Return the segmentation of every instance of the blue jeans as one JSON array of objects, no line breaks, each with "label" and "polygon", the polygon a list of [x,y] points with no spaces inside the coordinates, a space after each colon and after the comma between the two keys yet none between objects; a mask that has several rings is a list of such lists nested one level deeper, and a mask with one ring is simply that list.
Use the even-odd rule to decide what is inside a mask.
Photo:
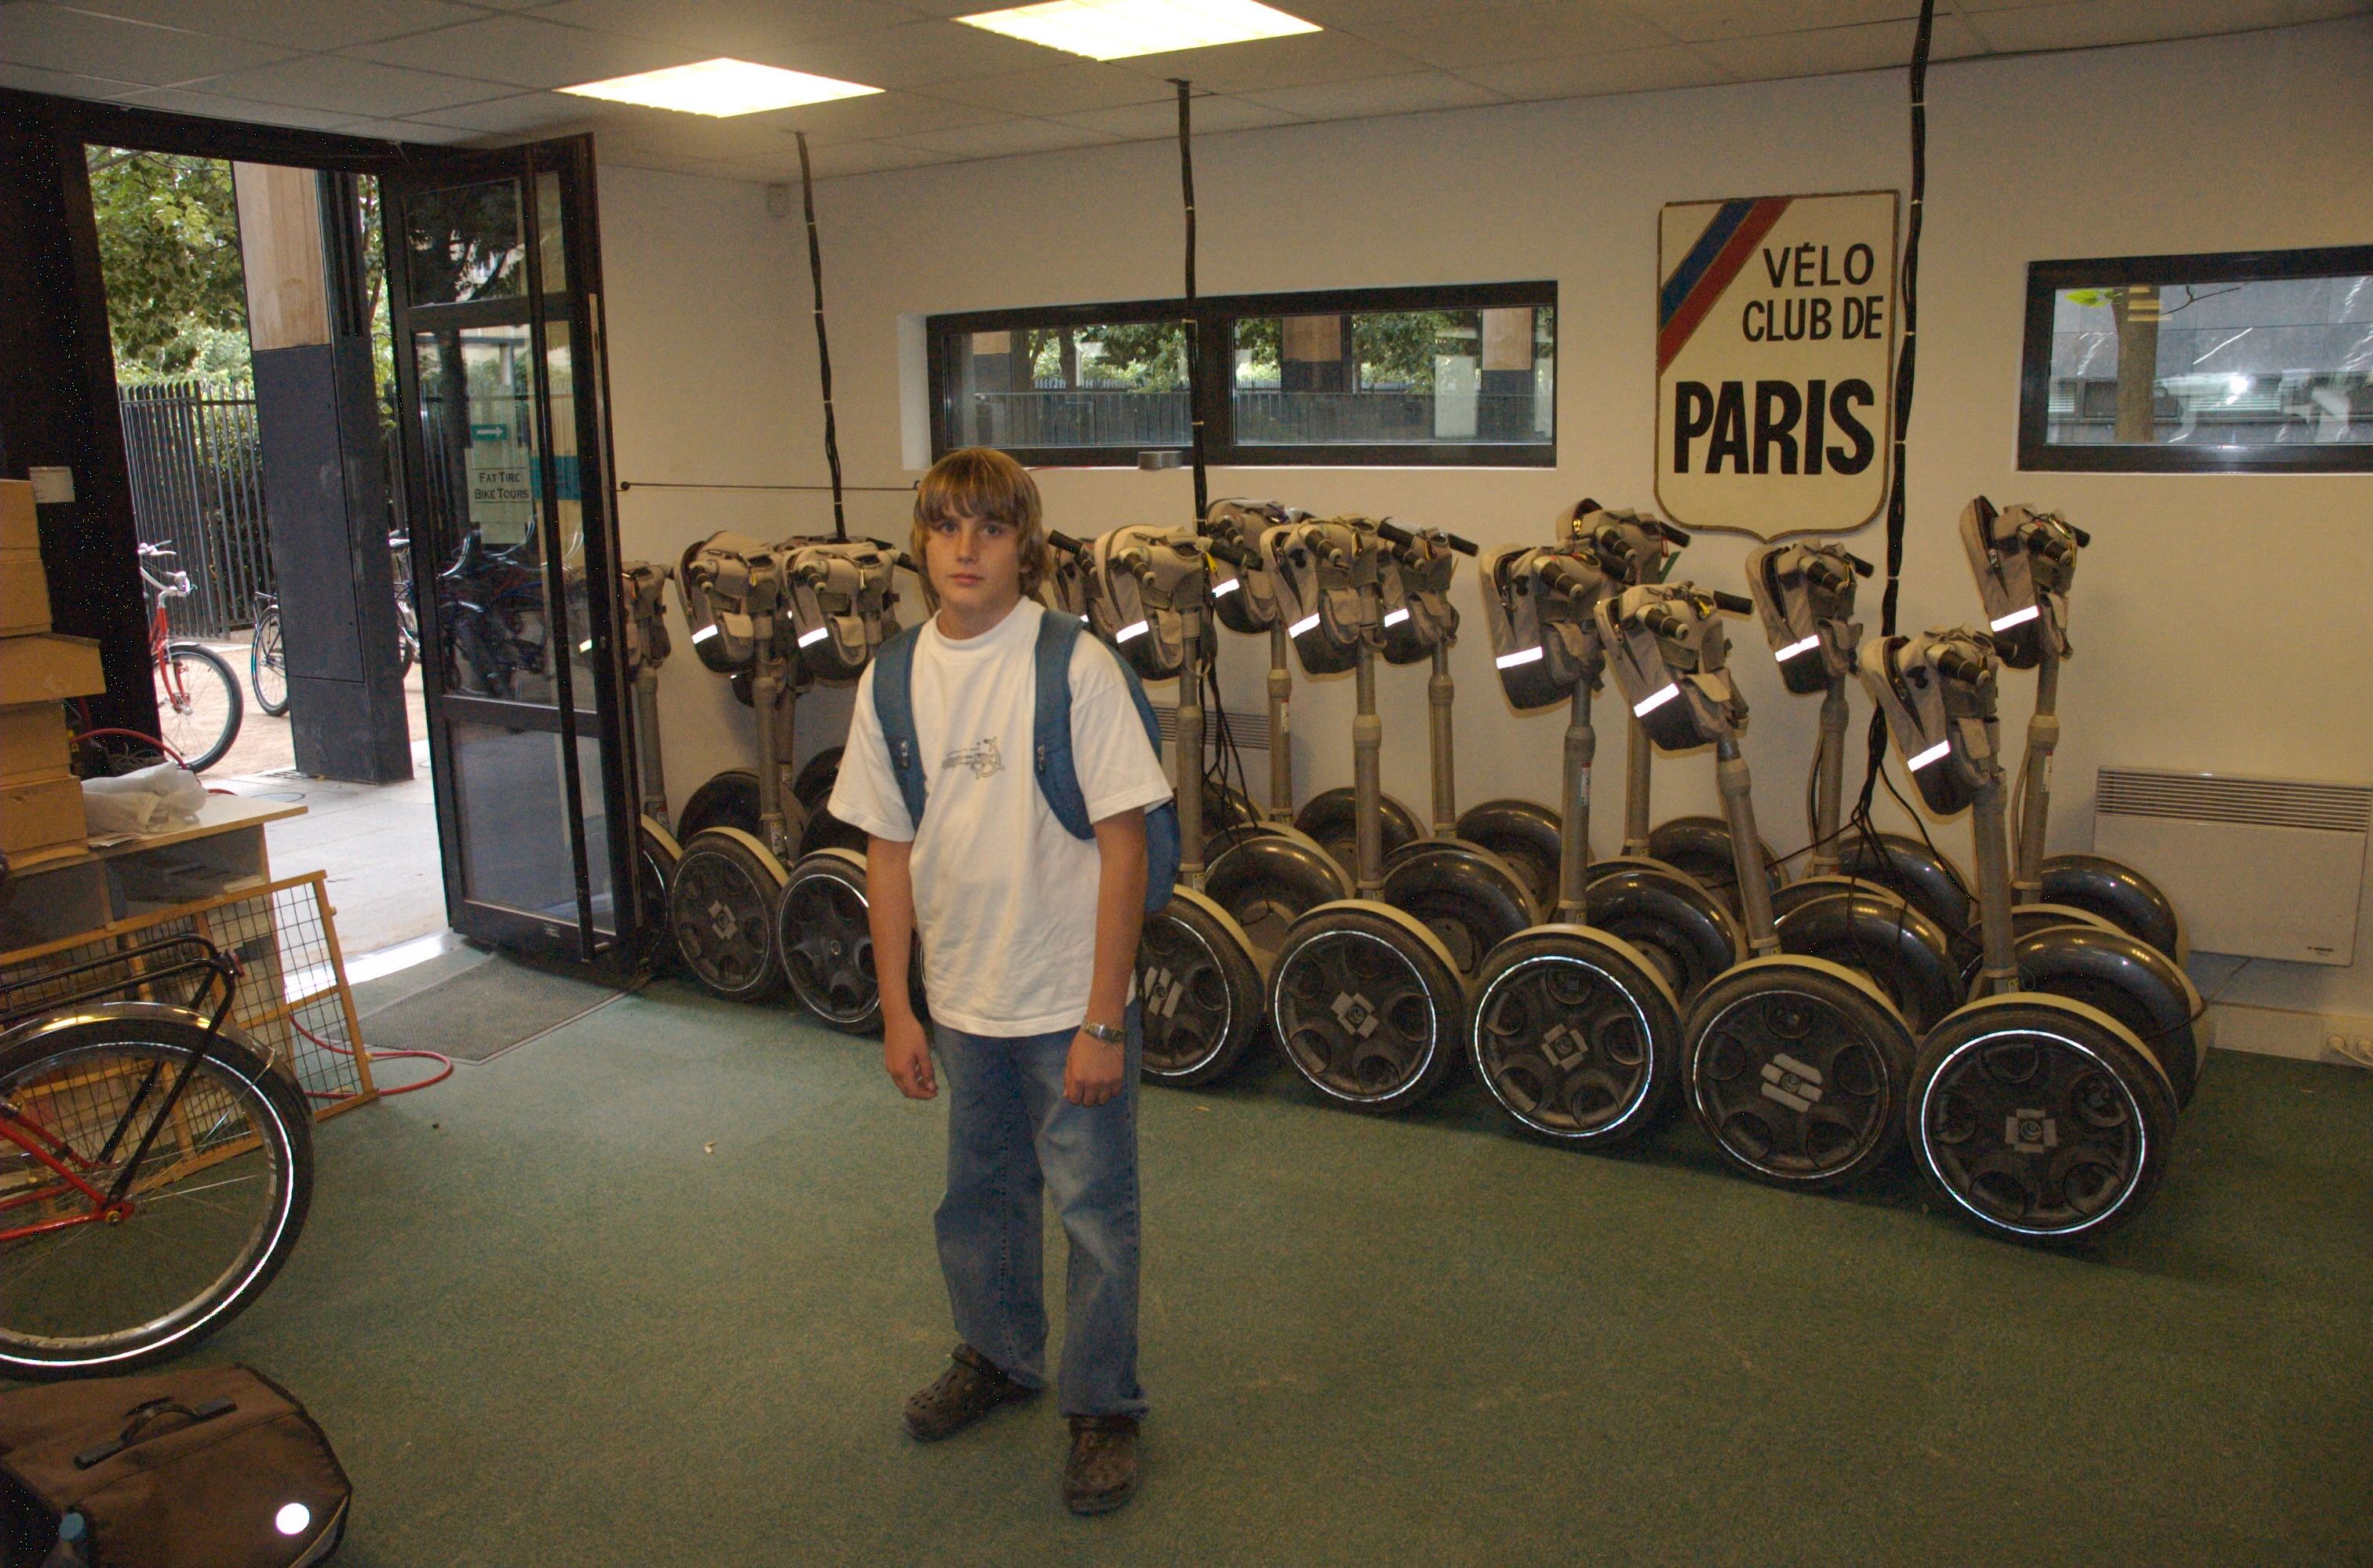
[{"label": "blue jeans", "polygon": [[1043,1301],[1042,1194],[1049,1188],[1069,1242],[1067,1311],[1058,1396],[1065,1415],[1142,1415],[1147,1406],[1137,1375],[1140,1228],[1136,1133],[1142,1027],[1138,1008],[1128,1009],[1126,1073],[1121,1093],[1100,1107],[1077,1106],[1063,1098],[1064,1071],[1073,1032],[1023,1037],[981,1036],[936,1024],[933,1037],[951,1094],[946,1192],[934,1216],[939,1251],[959,1337],[1016,1381],[1043,1387],[1047,1322]]}]

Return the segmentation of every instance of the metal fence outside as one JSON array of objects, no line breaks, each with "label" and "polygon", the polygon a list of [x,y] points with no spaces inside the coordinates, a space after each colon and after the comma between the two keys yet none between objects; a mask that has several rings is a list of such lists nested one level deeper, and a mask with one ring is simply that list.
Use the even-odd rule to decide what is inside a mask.
[{"label": "metal fence outside", "polygon": [[189,574],[193,592],[169,604],[170,629],[179,637],[223,638],[251,624],[253,594],[275,591],[254,395],[245,384],[178,379],[119,387],[119,402],[138,538],[178,552],[172,565]]}]

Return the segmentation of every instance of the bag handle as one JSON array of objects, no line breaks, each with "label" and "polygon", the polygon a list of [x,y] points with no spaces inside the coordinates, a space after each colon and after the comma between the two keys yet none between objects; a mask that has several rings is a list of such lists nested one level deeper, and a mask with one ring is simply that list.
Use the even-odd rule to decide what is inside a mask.
[{"label": "bag handle", "polygon": [[235,1411],[237,1403],[227,1398],[216,1398],[192,1408],[168,1396],[134,1406],[116,1437],[76,1455],[73,1461],[77,1469],[88,1469],[161,1433],[146,1431],[154,1422],[170,1414],[187,1418],[187,1424],[176,1430],[184,1430]]}]

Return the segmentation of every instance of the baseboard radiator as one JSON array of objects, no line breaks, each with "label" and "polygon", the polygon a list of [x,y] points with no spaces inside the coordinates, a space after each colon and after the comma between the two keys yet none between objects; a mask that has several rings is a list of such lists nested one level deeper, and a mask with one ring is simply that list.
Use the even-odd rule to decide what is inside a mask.
[{"label": "baseboard radiator", "polygon": [[2185,922],[2191,945],[2196,951],[2336,965],[2353,964],[2368,830],[2373,828],[2373,787],[2235,776],[2103,767],[2097,774],[2094,851],[2129,864],[2163,889]]},{"label": "baseboard radiator", "polygon": [[[1225,720],[1230,737],[1239,752],[1258,752],[1266,755],[1268,748],[1268,724],[1266,713],[1249,713],[1225,709]],[[1163,745],[1166,753],[1175,743],[1175,706],[1155,703],[1153,707],[1160,727]],[[1204,716],[1206,761],[1216,755],[1219,740],[1219,714],[1207,707]]]}]

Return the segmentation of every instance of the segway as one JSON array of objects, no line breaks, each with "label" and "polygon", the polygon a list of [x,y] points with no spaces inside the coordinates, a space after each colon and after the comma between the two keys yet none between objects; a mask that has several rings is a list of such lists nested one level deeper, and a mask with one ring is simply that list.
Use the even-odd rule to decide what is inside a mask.
[{"label": "segway", "polygon": [[1204,619],[1210,579],[1208,551],[1240,554],[1229,542],[1201,539],[1193,530],[1135,526],[1111,531],[1093,542],[1091,615],[1114,619],[1113,645],[1141,678],[1178,683],[1171,759],[1181,837],[1179,878],[1165,907],[1146,916],[1140,933],[1136,978],[1143,1022],[1142,1076],[1151,1081],[1188,1087],[1208,1083],[1228,1073],[1257,1036],[1262,1016],[1264,965],[1250,938],[1229,912],[1204,892],[1201,685],[1209,644]]},{"label": "segway", "polygon": [[1751,1177],[1797,1190],[1829,1189],[1853,1182],[1880,1164],[1900,1141],[1914,1036],[1891,1000],[1867,977],[1831,961],[1782,952],[1759,852],[1750,775],[1737,742],[1747,716],[1726,668],[1726,638],[1716,612],[1751,610],[1747,600],[1680,585],[1649,584],[1598,604],[1596,618],[1621,690],[1652,743],[1663,752],[1713,746],[1751,958],[1706,985],[1686,1012],[1681,1050],[1683,1098],[1726,1163]]},{"label": "segway", "polygon": [[1514,934],[1493,949],[1476,981],[1467,1044],[1473,1067],[1494,1100],[1520,1126],[1549,1140],[1574,1146],[1613,1146],[1652,1127],[1671,1105],[1677,1072],[1681,1004],[1659,965],[1619,935],[1589,923],[1599,889],[1588,883],[1590,777],[1596,744],[1590,703],[1605,666],[1593,611],[1611,586],[1586,553],[1571,548],[1497,551],[1484,564],[1487,608],[1504,606],[1491,620],[1497,668],[1509,700],[1520,708],[1544,708],[1562,697],[1571,705],[1563,755],[1563,825],[1553,919]]},{"label": "segway", "polygon": [[693,647],[706,668],[746,683],[751,694],[760,766],[756,770],[730,770],[707,782],[686,806],[683,848],[669,892],[669,923],[685,968],[703,988],[728,1000],[762,1002],[781,994],[784,979],[773,954],[774,933],[791,856],[805,815],[789,784],[799,664],[789,639],[785,561],[778,547],[742,535],[722,532],[687,548],[678,567],[677,582]]},{"label": "segway", "polygon": [[1225,561],[1214,572],[1211,587],[1213,611],[1221,625],[1236,633],[1266,637],[1270,653],[1267,689],[1268,729],[1268,803],[1260,811],[1263,822],[1290,825],[1295,813],[1290,740],[1292,680],[1286,615],[1280,601],[1274,565],[1266,553],[1266,535],[1307,515],[1272,501],[1224,499],[1212,503],[1205,518],[1206,533],[1237,546],[1242,565]]},{"label": "segway", "polygon": [[1442,1082],[1464,1046],[1466,990],[1451,954],[1426,922],[1384,901],[1385,856],[1375,668],[1384,638],[1381,584],[1386,539],[1363,519],[1300,521],[1276,559],[1292,601],[1319,618],[1307,628],[1288,627],[1305,663],[1338,668],[1348,658],[1355,680],[1354,762],[1356,897],[1319,905],[1292,922],[1269,976],[1268,1004],[1273,1034],[1292,1066],[1332,1103],[1374,1113],[1397,1112],[1419,1102]]},{"label": "segway", "polygon": [[[774,952],[793,995],[807,1011],[836,1030],[869,1035],[881,1025],[869,917],[864,835],[830,815],[824,803],[832,784],[828,777],[807,813],[799,859],[787,873],[775,917]],[[855,684],[885,638],[897,632],[892,577],[902,557],[879,542],[786,541],[784,616],[802,681],[833,685]]]},{"label": "segway", "polygon": [[1867,975],[1890,997],[1916,1034],[1933,1025],[1964,1000],[1963,963],[1955,934],[1886,883],[1841,872],[1841,828],[1849,705],[1845,686],[1853,671],[1861,627],[1853,622],[1855,579],[1876,569],[1835,544],[1797,543],[1752,550],[1746,562],[1752,599],[1788,692],[1821,696],[1819,740],[1813,770],[1808,869],[1771,895],[1783,951],[1829,959]]},{"label": "segway", "polygon": [[1905,1129],[1925,1183],[1956,1213],[1990,1234],[2033,1244],[2062,1246],[2089,1241],[2125,1223],[2150,1199],[2169,1164],[2179,1097],[2165,1058],[2111,1012],[2063,995],[2040,994],[2021,984],[2029,951],[2038,943],[2086,942],[2096,933],[2065,926],[2015,938],[2011,918],[2013,888],[1996,712],[1997,646],[1983,633],[1964,628],[1874,640],[1861,653],[1861,675],[1878,702],[1927,805],[1939,813],[1971,808],[1983,953],[1976,995],[1923,1038],[1913,1068]]},{"label": "segway", "polygon": [[[642,923],[646,930],[662,940],[669,930],[667,895],[683,850],[673,832],[665,784],[657,696],[659,672],[672,650],[664,617],[664,591],[673,573],[671,566],[633,562],[620,566],[626,666],[633,675],[634,739],[640,785],[637,833]],[[672,941],[654,941],[654,955],[673,953]]]},{"label": "segway", "polygon": [[2052,759],[2059,737],[2056,706],[2060,666],[2073,652],[2066,632],[2067,602],[2079,551],[2091,538],[2059,515],[2016,505],[1999,511],[1982,496],[1967,505],[1958,524],[2001,661],[2010,668],[2037,671],[2036,696],[2022,763],[2013,888],[2018,905],[2045,903],[2094,914],[2148,942],[2180,965],[2189,954],[2183,923],[2166,895],[2140,872],[2108,857],[2078,853],[2046,854]]}]

